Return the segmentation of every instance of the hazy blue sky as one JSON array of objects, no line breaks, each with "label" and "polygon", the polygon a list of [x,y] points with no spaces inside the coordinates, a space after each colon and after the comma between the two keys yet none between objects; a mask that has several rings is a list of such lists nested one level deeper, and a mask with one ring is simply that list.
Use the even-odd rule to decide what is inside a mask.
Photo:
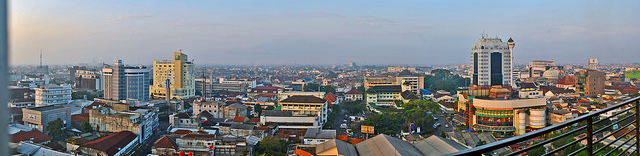
[{"label": "hazy blue sky", "polygon": [[44,64],[69,64],[103,62],[112,63],[114,59],[122,59],[129,64],[152,64],[153,60],[172,59],[172,52],[181,49],[199,64],[291,64],[295,61],[299,64],[345,64],[351,61],[361,64],[432,64],[469,63],[470,46],[479,39],[484,29],[492,38],[497,35],[505,41],[511,36],[516,42],[514,53],[515,63],[525,63],[535,59],[554,59],[559,63],[586,63],[588,58],[597,58],[603,63],[626,62],[640,62],[640,0],[620,1],[454,1],[302,1],[298,0],[284,1],[178,1],[92,1],[80,0],[58,1],[12,0],[10,6],[11,64],[36,64],[41,48],[45,57]]}]

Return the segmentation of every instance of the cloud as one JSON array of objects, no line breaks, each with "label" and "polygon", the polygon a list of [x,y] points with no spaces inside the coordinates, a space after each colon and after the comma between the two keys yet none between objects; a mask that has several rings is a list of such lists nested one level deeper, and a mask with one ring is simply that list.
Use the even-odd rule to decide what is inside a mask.
[{"label": "cloud", "polygon": [[118,15],[117,17],[113,17],[109,18],[106,20],[104,21],[111,24],[124,23],[132,21],[145,19],[153,17],[152,16],[148,14],[144,14],[142,15]]}]

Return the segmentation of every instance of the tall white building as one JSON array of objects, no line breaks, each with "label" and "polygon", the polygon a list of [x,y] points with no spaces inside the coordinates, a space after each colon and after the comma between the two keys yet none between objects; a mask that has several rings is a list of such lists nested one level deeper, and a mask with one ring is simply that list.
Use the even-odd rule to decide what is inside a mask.
[{"label": "tall white building", "polygon": [[512,51],[515,46],[515,44],[511,38],[507,42],[503,42],[500,38],[485,38],[484,33],[482,38],[472,46],[470,60],[472,68],[472,80],[471,84],[482,87],[495,85],[508,86],[513,86],[513,81],[512,72],[513,66]]},{"label": "tall white building", "polygon": [[36,96],[35,97],[35,103],[37,107],[50,105],[61,104],[66,104],[70,102],[72,98],[71,96],[72,92],[72,89],[70,85],[61,85],[47,84],[49,85],[45,85],[38,88],[34,88]]}]

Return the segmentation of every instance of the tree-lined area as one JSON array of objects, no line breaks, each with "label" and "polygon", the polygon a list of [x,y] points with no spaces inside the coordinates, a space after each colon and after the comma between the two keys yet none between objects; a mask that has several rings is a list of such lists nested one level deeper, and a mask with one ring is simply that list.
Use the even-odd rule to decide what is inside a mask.
[{"label": "tree-lined area", "polygon": [[432,101],[422,100],[417,100],[406,103],[401,106],[405,109],[394,112],[384,112],[380,114],[377,114],[366,119],[364,122],[365,125],[374,126],[376,134],[385,133],[383,134],[393,135],[400,132],[401,130],[408,131],[408,127],[410,123],[414,123],[417,127],[421,127],[421,131],[430,132],[434,130],[433,125],[435,121],[433,117],[434,113],[439,111],[440,107],[438,104]]},{"label": "tree-lined area", "polygon": [[469,78],[465,78],[461,77],[458,75],[453,75],[449,70],[443,69],[436,69],[431,71],[431,75],[426,75],[424,79],[425,87],[428,90],[434,92],[438,90],[444,90],[452,93],[456,93],[457,89],[457,87],[465,87],[469,86],[470,80]]}]

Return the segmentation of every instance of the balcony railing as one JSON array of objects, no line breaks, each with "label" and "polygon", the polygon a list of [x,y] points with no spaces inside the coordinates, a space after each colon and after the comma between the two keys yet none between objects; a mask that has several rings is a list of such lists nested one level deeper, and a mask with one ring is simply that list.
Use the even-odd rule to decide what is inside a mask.
[{"label": "balcony railing", "polygon": [[[640,135],[640,125],[640,118],[637,114],[640,110],[639,103],[640,97],[637,97],[600,110],[589,113],[570,120],[521,135],[509,138],[496,142],[457,152],[447,155],[495,155],[494,150],[506,147],[512,147],[520,149],[506,155],[512,156],[524,154],[533,155],[614,155],[638,155]],[[611,116],[605,117],[599,115],[613,112]]]}]

